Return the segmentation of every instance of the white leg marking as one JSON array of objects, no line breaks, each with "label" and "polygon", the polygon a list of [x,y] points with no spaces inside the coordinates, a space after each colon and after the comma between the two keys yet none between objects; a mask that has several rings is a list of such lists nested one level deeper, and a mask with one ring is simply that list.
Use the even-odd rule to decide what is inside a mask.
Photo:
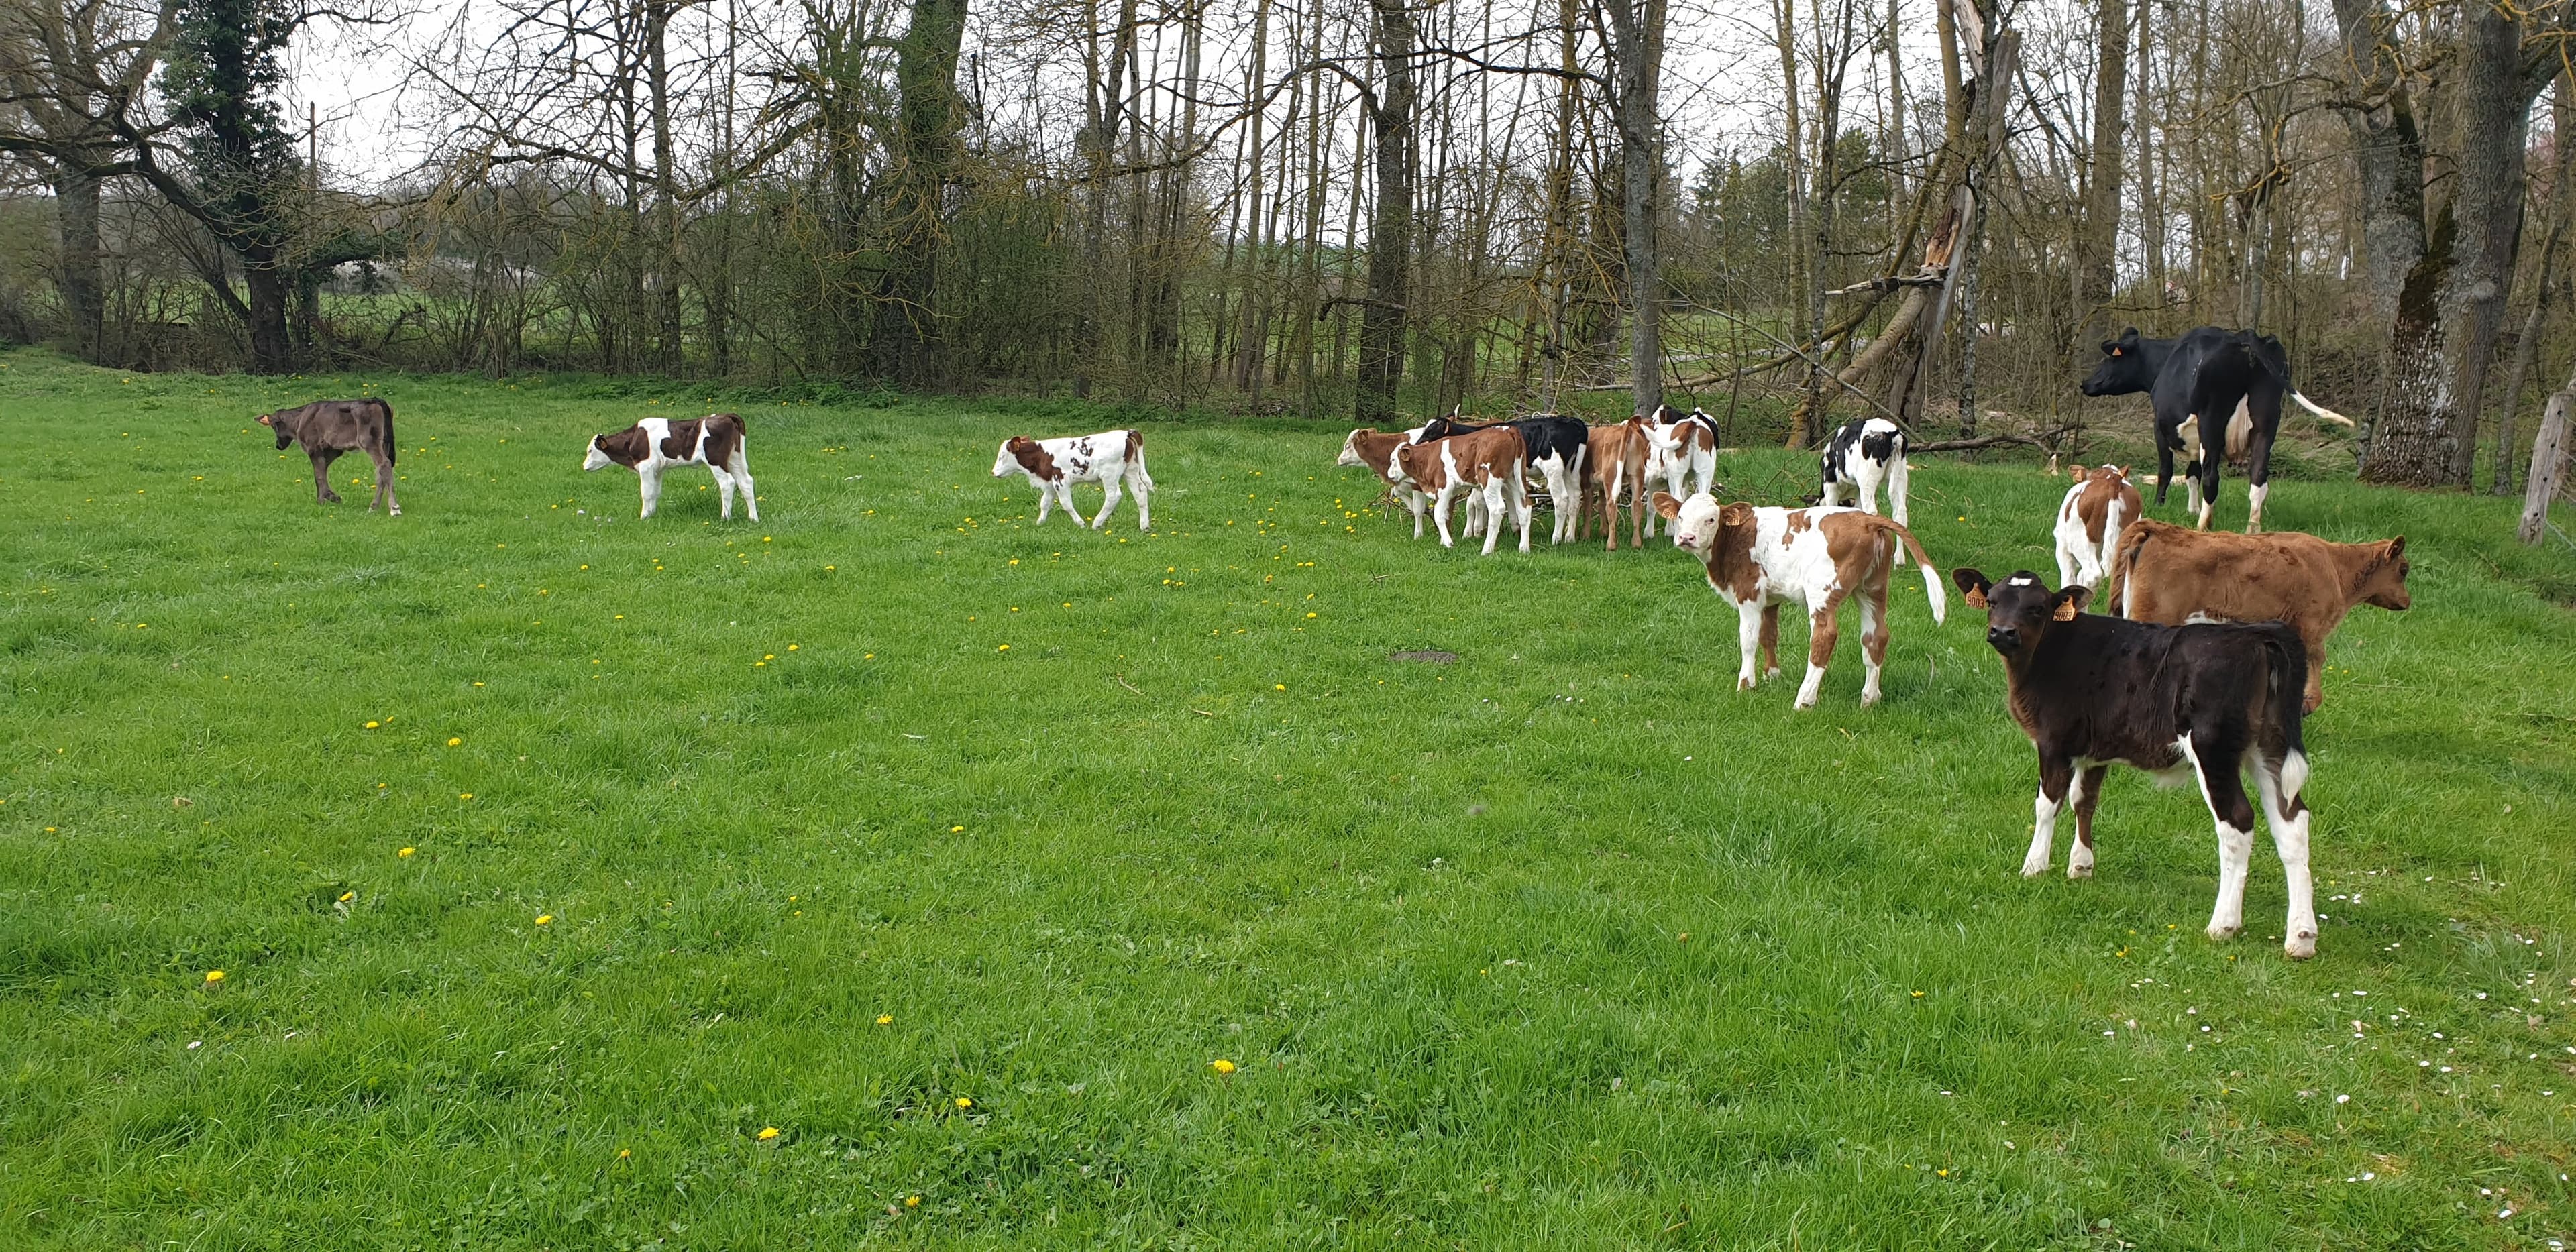
[{"label": "white leg marking", "polygon": [[2304,809],[2294,818],[2284,815],[2285,799],[2295,799],[2300,788],[2292,786],[2295,766],[2296,781],[2303,784],[2306,767],[2304,757],[2295,753],[2282,763],[2277,779],[2268,763],[2256,761],[2256,777],[2267,824],[2271,829],[2284,870],[2287,889],[2287,910],[2285,918],[2284,951],[2295,960],[2314,956],[2318,931],[2313,904],[2313,884],[2310,863],[2309,812]]},{"label": "white leg marking", "polygon": [[2051,864],[2054,826],[2061,806],[2058,802],[2050,800],[2042,789],[2035,797],[2033,837],[2020,872],[2025,879],[2046,875]]},{"label": "white leg marking", "polygon": [[2268,483],[2252,485],[2249,490],[2250,512],[2247,533],[2260,533],[2262,526],[2262,514],[2269,487]]},{"label": "white leg marking", "polygon": [[1827,668],[1811,663],[1807,667],[1805,677],[1800,688],[1794,707],[1801,710],[1812,707],[1819,701],[1821,682]]},{"label": "white leg marking", "polygon": [[1900,453],[1888,467],[1887,479],[1890,503],[1890,515],[1899,525],[1910,526],[1908,510],[1908,487],[1910,468]]},{"label": "white leg marking", "polygon": [[[2067,874],[2071,881],[2092,877],[2094,866],[2094,850],[2084,841],[2084,822],[2079,812],[2078,820],[2079,826],[2077,839],[2070,845]],[[2085,797],[2085,785],[2089,762],[2079,759],[2073,765],[2066,802],[2067,808],[2080,810]]]},{"label": "white leg marking", "polygon": [[2215,940],[2232,936],[2241,929],[2243,896],[2249,869],[2253,833],[2250,828],[2237,829],[2219,815],[2210,784],[2208,771],[2187,735],[2177,741],[2178,750],[2191,763],[2215,822],[2220,856],[2218,895],[2206,933]]},{"label": "white leg marking", "polygon": [[639,470],[639,487],[641,495],[640,518],[650,519],[657,510],[660,493],[660,471],[653,469]]},{"label": "white leg marking", "polygon": [[1857,505],[1866,513],[1876,514],[1878,510],[1878,495],[1885,468],[1882,464],[1864,457],[1855,470]]},{"label": "white leg marking", "polygon": [[1882,698],[1880,681],[1882,666],[1879,660],[1871,656],[1869,642],[1879,630],[1880,608],[1865,594],[1860,599],[1860,617],[1862,629],[1862,657],[1866,674],[1860,702],[1863,707],[1874,705]]},{"label": "white leg marking", "polygon": [[710,465],[711,475],[715,480],[719,492],[720,502],[720,519],[730,521],[736,487],[728,470],[723,467]]},{"label": "white leg marking", "polygon": [[1762,607],[1756,602],[1739,603],[1739,638],[1741,653],[1741,663],[1738,679],[1738,691],[1752,690],[1756,684],[1756,662],[1762,626]]}]

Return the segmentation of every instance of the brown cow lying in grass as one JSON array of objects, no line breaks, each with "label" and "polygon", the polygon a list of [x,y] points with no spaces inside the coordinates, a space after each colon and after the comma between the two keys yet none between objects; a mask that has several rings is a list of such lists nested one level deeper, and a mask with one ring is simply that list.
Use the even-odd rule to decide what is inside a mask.
[{"label": "brown cow lying in grass", "polygon": [[376,466],[376,493],[368,507],[372,510],[379,502],[387,506],[388,516],[399,516],[401,512],[394,488],[397,447],[392,424],[393,414],[388,402],[373,397],[356,400],[327,400],[262,415],[256,421],[274,431],[277,450],[282,451],[300,440],[309,454],[319,503],[341,503],[329,480],[329,467],[343,453],[355,450],[368,452]]},{"label": "brown cow lying in grass", "polygon": [[2249,535],[2199,531],[2143,518],[2121,530],[2109,578],[2109,600],[2120,616],[2143,622],[2178,624],[2193,621],[2284,622],[2298,632],[2307,660],[2303,712],[2312,713],[2321,706],[2326,639],[2355,604],[2367,603],[2393,610],[2406,610],[2412,602],[2405,582],[2410,568],[2403,537],[2368,543],[2335,543],[2291,531]]}]

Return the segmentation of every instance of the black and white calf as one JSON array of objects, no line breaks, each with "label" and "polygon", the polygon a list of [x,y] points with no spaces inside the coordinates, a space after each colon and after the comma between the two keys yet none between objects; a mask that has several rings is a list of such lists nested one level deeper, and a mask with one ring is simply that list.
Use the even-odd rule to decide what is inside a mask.
[{"label": "black and white calf", "polygon": [[1106,490],[1102,509],[1088,524],[1095,531],[1104,527],[1121,497],[1122,484],[1134,494],[1139,528],[1150,530],[1150,494],[1154,485],[1145,465],[1141,432],[1130,429],[1038,441],[1015,435],[1002,443],[991,471],[997,479],[1021,472],[1039,492],[1040,510],[1036,524],[1042,524],[1057,501],[1078,524],[1082,521],[1071,490],[1076,482],[1098,482]]},{"label": "black and white calf", "polygon": [[[1716,419],[1696,408],[1687,414],[1670,405],[1662,405],[1654,413],[1639,415],[1640,428],[1648,444],[1644,474],[1648,482],[1660,481],[1668,492],[1679,499],[1713,491],[1717,435]],[[1656,533],[1658,515],[1648,514],[1648,535]],[[1687,479],[1695,483],[1687,493],[1684,488]]]},{"label": "black and white calf", "polygon": [[1821,458],[1822,504],[1830,506],[1846,503],[1844,495],[1855,495],[1857,506],[1867,513],[1877,513],[1876,497],[1884,482],[1890,506],[1889,515],[1901,525],[1908,525],[1908,438],[1902,429],[1893,422],[1879,417],[1850,421],[1835,432]]},{"label": "black and white calf", "polygon": [[2250,485],[2247,533],[2258,533],[2269,485],[2269,458],[2278,430],[2284,396],[2323,420],[2353,426],[2351,420],[2311,402],[2292,385],[2285,349],[2276,337],[2203,325],[2173,339],[2143,339],[2134,326],[2101,345],[2103,361],[2079,389],[2088,397],[2147,392],[2152,404],[2159,464],[2155,502],[2164,504],[2178,451],[2185,457],[2187,481],[2186,505],[2201,529],[2209,529],[2219,488],[2221,459],[2244,459]]},{"label": "black and white calf", "polygon": [[739,414],[725,413],[698,419],[645,418],[624,430],[592,437],[583,468],[592,472],[614,464],[633,469],[639,476],[642,518],[651,518],[658,509],[662,475],[672,468],[690,465],[709,466],[721,494],[720,517],[729,521],[737,490],[741,495],[753,522],[759,519],[754,483],[747,466],[747,426]]},{"label": "black and white calf", "polygon": [[2157,625],[2080,612],[2091,594],[2080,585],[2053,592],[2026,570],[1997,585],[1971,567],[1953,573],[1969,604],[1989,613],[1988,643],[2004,658],[2010,711],[2039,753],[2039,782],[2033,836],[2021,873],[2032,878],[2048,872],[2056,815],[2069,803],[2075,809],[2078,837],[2066,871],[2072,879],[2090,876],[2094,861],[2092,818],[2110,762],[2130,763],[2169,783],[2194,774],[2216,823],[2220,857],[2218,895],[2206,933],[2216,940],[2241,929],[2255,817],[2240,774],[2250,766],[2288,883],[2284,949],[2293,959],[2313,956],[2317,935],[2309,850],[2309,815],[2301,797],[2309,770],[2300,730],[2307,655],[2297,632],[2280,623]]}]

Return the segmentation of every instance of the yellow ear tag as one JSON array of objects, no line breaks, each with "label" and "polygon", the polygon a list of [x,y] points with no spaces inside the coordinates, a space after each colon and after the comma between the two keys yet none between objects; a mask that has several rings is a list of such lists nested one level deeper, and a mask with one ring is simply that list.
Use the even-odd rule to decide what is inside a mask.
[{"label": "yellow ear tag", "polygon": [[2060,622],[2073,621],[2078,616],[2079,610],[2075,602],[2071,600],[2066,600],[2058,603],[2053,614],[2053,620]]}]

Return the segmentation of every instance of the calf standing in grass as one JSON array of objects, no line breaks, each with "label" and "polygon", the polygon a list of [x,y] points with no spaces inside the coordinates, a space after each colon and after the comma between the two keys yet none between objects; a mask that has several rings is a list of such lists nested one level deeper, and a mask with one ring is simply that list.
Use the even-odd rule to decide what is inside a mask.
[{"label": "calf standing in grass", "polygon": [[2321,705],[2326,640],[2353,606],[2365,603],[2400,612],[2410,607],[2404,537],[2368,543],[2337,543],[2294,532],[2248,535],[2197,531],[2141,517],[2120,532],[2111,566],[2109,598],[2119,615],[2138,621],[2174,624],[2190,621],[2282,622],[2293,628],[2302,642],[2307,663],[2302,711],[2313,714]]},{"label": "calf standing in grass", "polygon": [[2142,517],[2142,498],[2125,468],[2105,465],[2089,472],[2079,465],[2071,472],[2075,482],[2063,497],[2054,532],[2061,585],[2080,585],[2097,591],[2110,566],[2116,540],[2126,522]]},{"label": "calf standing in grass", "polygon": [[672,467],[701,464],[710,467],[721,495],[720,518],[730,520],[735,493],[739,490],[753,522],[759,520],[754,484],[747,467],[747,427],[739,415],[725,412],[700,419],[676,420],[649,417],[620,432],[593,435],[583,468],[591,472],[615,464],[633,469],[639,476],[642,518],[650,519],[657,511],[663,473]]},{"label": "calf standing in grass", "polygon": [[1154,486],[1145,465],[1141,432],[1131,429],[1036,441],[1017,434],[1002,442],[993,466],[993,477],[1004,478],[1014,473],[1024,474],[1039,494],[1040,509],[1036,524],[1043,524],[1058,500],[1069,517],[1082,524],[1071,490],[1076,482],[1096,482],[1106,490],[1103,507],[1087,525],[1096,530],[1103,528],[1121,498],[1122,484],[1134,494],[1139,530],[1150,530],[1150,494]]},{"label": "calf standing in grass", "polygon": [[1855,496],[1857,505],[1866,513],[1875,513],[1879,486],[1885,483],[1892,517],[1901,525],[1908,525],[1908,440],[1902,428],[1881,417],[1850,421],[1835,432],[1821,458],[1822,502],[1829,506],[1843,503],[1845,495]]},{"label": "calf standing in grass", "polygon": [[[1713,492],[1717,439],[1715,419],[1696,408],[1688,414],[1666,404],[1653,413],[1637,415],[1636,421],[1648,444],[1644,475],[1662,482],[1671,495],[1685,499],[1686,480],[1695,480],[1694,494]],[[1656,518],[1647,519],[1648,534],[1655,534]]]},{"label": "calf standing in grass", "polygon": [[1400,447],[1412,443],[1421,433],[1421,428],[1399,432],[1388,432],[1362,427],[1351,431],[1336,461],[1337,466],[1370,468],[1387,484],[1389,496],[1408,507],[1414,520],[1414,540],[1422,539],[1426,501],[1420,489],[1404,475],[1394,455]]},{"label": "calf standing in grass", "polygon": [[2004,658],[2010,712],[2038,750],[2040,773],[2033,837],[2021,873],[2032,878],[2048,872],[2056,815],[2070,801],[2076,811],[2077,839],[2067,866],[2070,878],[2090,877],[2094,863],[2093,814],[2110,762],[2131,764],[2169,782],[2194,773],[2216,822],[2220,856],[2219,894],[2206,932],[2216,940],[2240,930],[2255,818],[2240,775],[2250,764],[2288,883],[2284,949],[2293,959],[2313,956],[2317,934],[2309,859],[2309,820],[2301,796],[2309,770],[2303,747],[2298,692],[2305,679],[2305,652],[2296,633],[2281,624],[2160,626],[2080,612],[2091,593],[2079,586],[2052,592],[2026,570],[1997,585],[1972,567],[1953,571],[1969,605],[1988,611],[1988,642]]},{"label": "calf standing in grass", "polygon": [[[1627,491],[1632,549],[1642,547],[1647,528],[1646,464],[1649,445],[1643,430],[1644,420],[1632,417],[1624,422],[1587,427],[1587,491],[1597,498],[1601,525],[1605,536],[1605,551],[1616,550],[1620,492]],[[1579,524],[1575,538],[1581,539]],[[1578,524],[1584,514],[1578,511]]]},{"label": "calf standing in grass", "polygon": [[1481,507],[1485,556],[1493,553],[1503,526],[1517,522],[1520,552],[1529,553],[1532,515],[1523,478],[1527,457],[1526,444],[1520,432],[1510,426],[1496,426],[1397,448],[1394,455],[1398,469],[1420,491],[1429,493],[1443,548],[1454,546],[1449,515],[1453,500],[1462,493],[1469,496],[1471,532]]},{"label": "calf standing in grass", "polygon": [[1790,601],[1807,608],[1811,627],[1809,663],[1794,706],[1803,710],[1817,703],[1821,681],[1838,638],[1837,609],[1846,596],[1859,593],[1866,675],[1860,703],[1871,706],[1881,698],[1880,680],[1889,638],[1886,597],[1900,542],[1922,572],[1935,624],[1944,621],[1946,607],[1941,579],[1910,532],[1892,520],[1844,508],[1788,509],[1719,502],[1705,492],[1682,502],[1664,491],[1652,497],[1658,515],[1673,522],[1673,542],[1704,560],[1709,587],[1739,610],[1740,691],[1754,687],[1757,644],[1768,676],[1777,676],[1778,605]]},{"label": "calf standing in grass", "polygon": [[393,415],[389,402],[376,398],[361,399],[320,401],[259,416],[258,422],[273,429],[279,452],[301,440],[307,452],[313,470],[318,503],[341,503],[328,478],[331,464],[346,451],[361,450],[369,453],[376,467],[376,491],[368,509],[384,503],[390,517],[401,513],[394,486],[397,445],[393,429]]}]

